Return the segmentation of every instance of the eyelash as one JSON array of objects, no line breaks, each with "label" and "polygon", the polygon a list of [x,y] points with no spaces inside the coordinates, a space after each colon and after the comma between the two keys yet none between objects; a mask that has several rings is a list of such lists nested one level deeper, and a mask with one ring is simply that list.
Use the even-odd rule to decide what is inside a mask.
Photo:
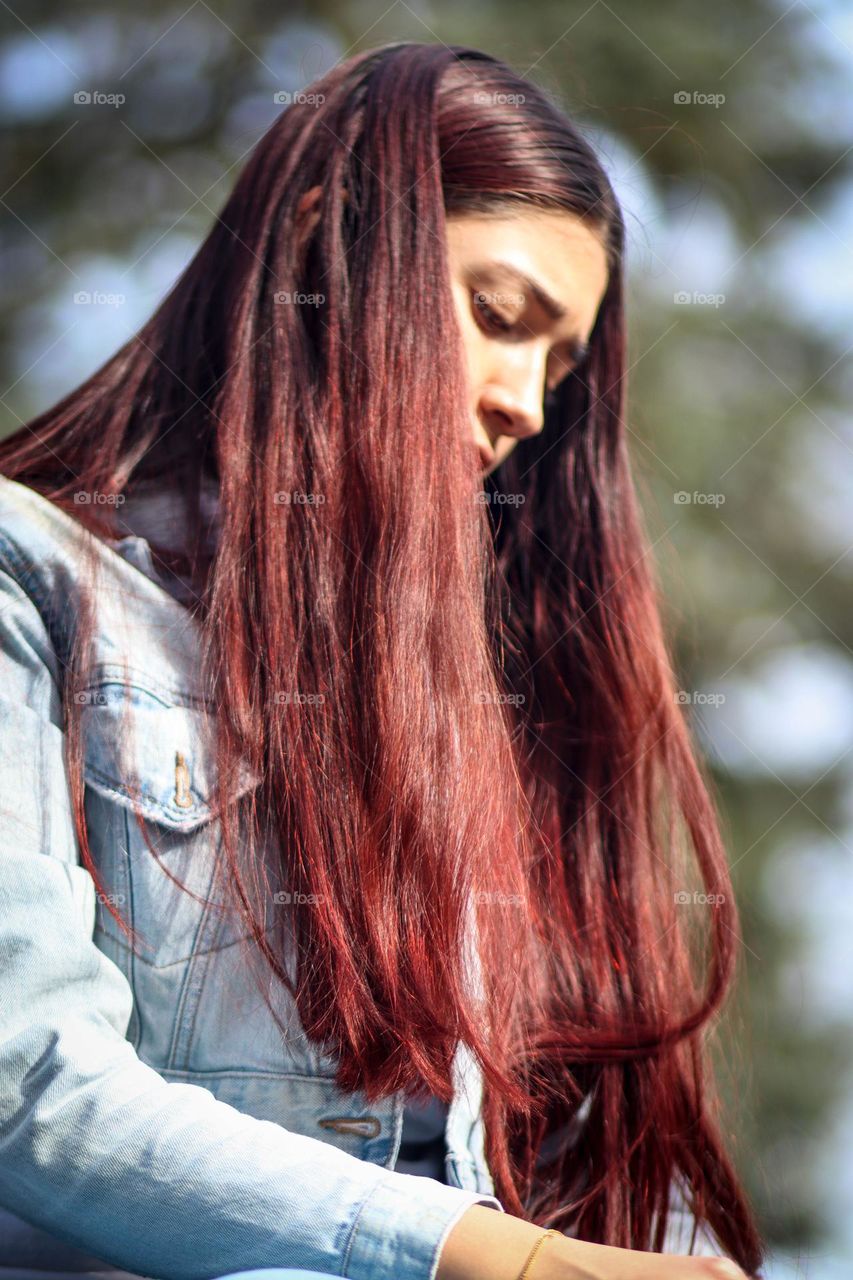
[{"label": "eyelash", "polygon": [[[510,333],[515,326],[501,317],[491,308],[478,297],[479,290],[472,290],[472,304],[478,314],[479,321],[488,333],[494,331],[503,334]],[[555,404],[558,393],[556,388],[549,389],[544,392],[544,403],[546,407],[551,407]]]},{"label": "eyelash", "polygon": [[478,297],[479,291],[472,291],[472,302],[484,327],[489,331],[495,331],[501,333],[512,332],[513,324],[500,317],[496,312]]}]

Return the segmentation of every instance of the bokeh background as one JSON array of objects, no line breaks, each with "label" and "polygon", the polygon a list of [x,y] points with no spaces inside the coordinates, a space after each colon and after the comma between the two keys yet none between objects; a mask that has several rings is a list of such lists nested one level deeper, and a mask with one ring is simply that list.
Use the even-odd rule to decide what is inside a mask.
[{"label": "bokeh background", "polygon": [[772,1246],[771,1279],[853,1277],[853,542],[853,4],[848,0],[611,0],[343,2],[316,0],[308,9],[276,0],[146,0],[146,4],[4,0],[0,6],[2,293],[0,300],[0,435],[10,431],[82,380],[147,317],[203,238],[254,142],[282,109],[280,95],[296,93],[348,53],[398,38],[474,45],[503,58],[557,94],[600,153],[629,222],[630,422],[633,453],[677,655],[681,685],[722,806],[742,921],[744,965],[716,1044],[739,1163]]}]

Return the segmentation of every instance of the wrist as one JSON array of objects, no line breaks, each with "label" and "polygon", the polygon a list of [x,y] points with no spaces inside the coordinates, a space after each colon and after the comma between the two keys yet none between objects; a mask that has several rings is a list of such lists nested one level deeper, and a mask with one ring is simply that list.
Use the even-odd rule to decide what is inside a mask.
[{"label": "wrist", "polygon": [[[451,1230],[440,1253],[435,1280],[518,1280],[532,1253],[545,1233],[542,1227],[505,1213],[498,1213],[484,1205],[474,1204],[465,1212]],[[559,1242],[550,1238],[545,1242],[529,1270],[528,1280],[537,1280],[536,1268],[540,1263],[545,1252]]]},{"label": "wrist", "polygon": [[533,1247],[518,1277],[518,1280],[529,1280],[532,1268],[538,1257],[543,1247],[546,1247],[551,1239],[555,1239],[562,1234],[554,1229],[548,1229],[542,1231],[539,1238]]}]

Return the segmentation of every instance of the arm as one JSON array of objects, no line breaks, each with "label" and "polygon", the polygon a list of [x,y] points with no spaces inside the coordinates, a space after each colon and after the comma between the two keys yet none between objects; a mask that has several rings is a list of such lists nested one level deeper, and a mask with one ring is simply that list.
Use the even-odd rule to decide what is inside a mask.
[{"label": "arm", "polygon": [[432,1280],[443,1239],[467,1208],[478,1203],[503,1212],[498,1199],[365,1162],[324,1142],[247,1115],[216,1099],[202,1086],[167,1081],[139,1058],[125,1037],[134,998],[124,975],[93,943],[95,884],[78,859],[63,758],[57,658],[38,609],[14,579],[0,569],[0,1205],[57,1236],[121,1267],[171,1280],[198,1280],[239,1270],[272,1266],[313,1269],[360,1280]]},{"label": "arm", "polygon": [[[741,1268],[714,1247],[697,1249],[696,1254],[688,1256],[680,1252],[636,1250],[581,1241],[569,1233],[559,1233],[544,1242],[542,1253],[536,1257],[533,1280],[724,1280],[749,1280]],[[441,1254],[437,1280],[517,1280],[531,1251],[544,1232],[541,1228],[507,1214],[497,1218],[480,1205],[473,1205],[453,1228]],[[690,1229],[684,1237],[675,1230],[668,1239],[669,1245],[689,1244]],[[682,1225],[692,1227],[692,1216]]]}]

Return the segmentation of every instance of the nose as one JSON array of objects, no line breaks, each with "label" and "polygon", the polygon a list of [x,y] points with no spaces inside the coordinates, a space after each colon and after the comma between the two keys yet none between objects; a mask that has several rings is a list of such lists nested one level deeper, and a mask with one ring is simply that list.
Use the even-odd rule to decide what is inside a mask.
[{"label": "nose", "polygon": [[478,398],[478,417],[493,442],[501,435],[521,440],[541,432],[544,422],[543,400],[545,385],[544,359],[529,358],[515,368],[504,368],[497,377],[482,386]]}]

